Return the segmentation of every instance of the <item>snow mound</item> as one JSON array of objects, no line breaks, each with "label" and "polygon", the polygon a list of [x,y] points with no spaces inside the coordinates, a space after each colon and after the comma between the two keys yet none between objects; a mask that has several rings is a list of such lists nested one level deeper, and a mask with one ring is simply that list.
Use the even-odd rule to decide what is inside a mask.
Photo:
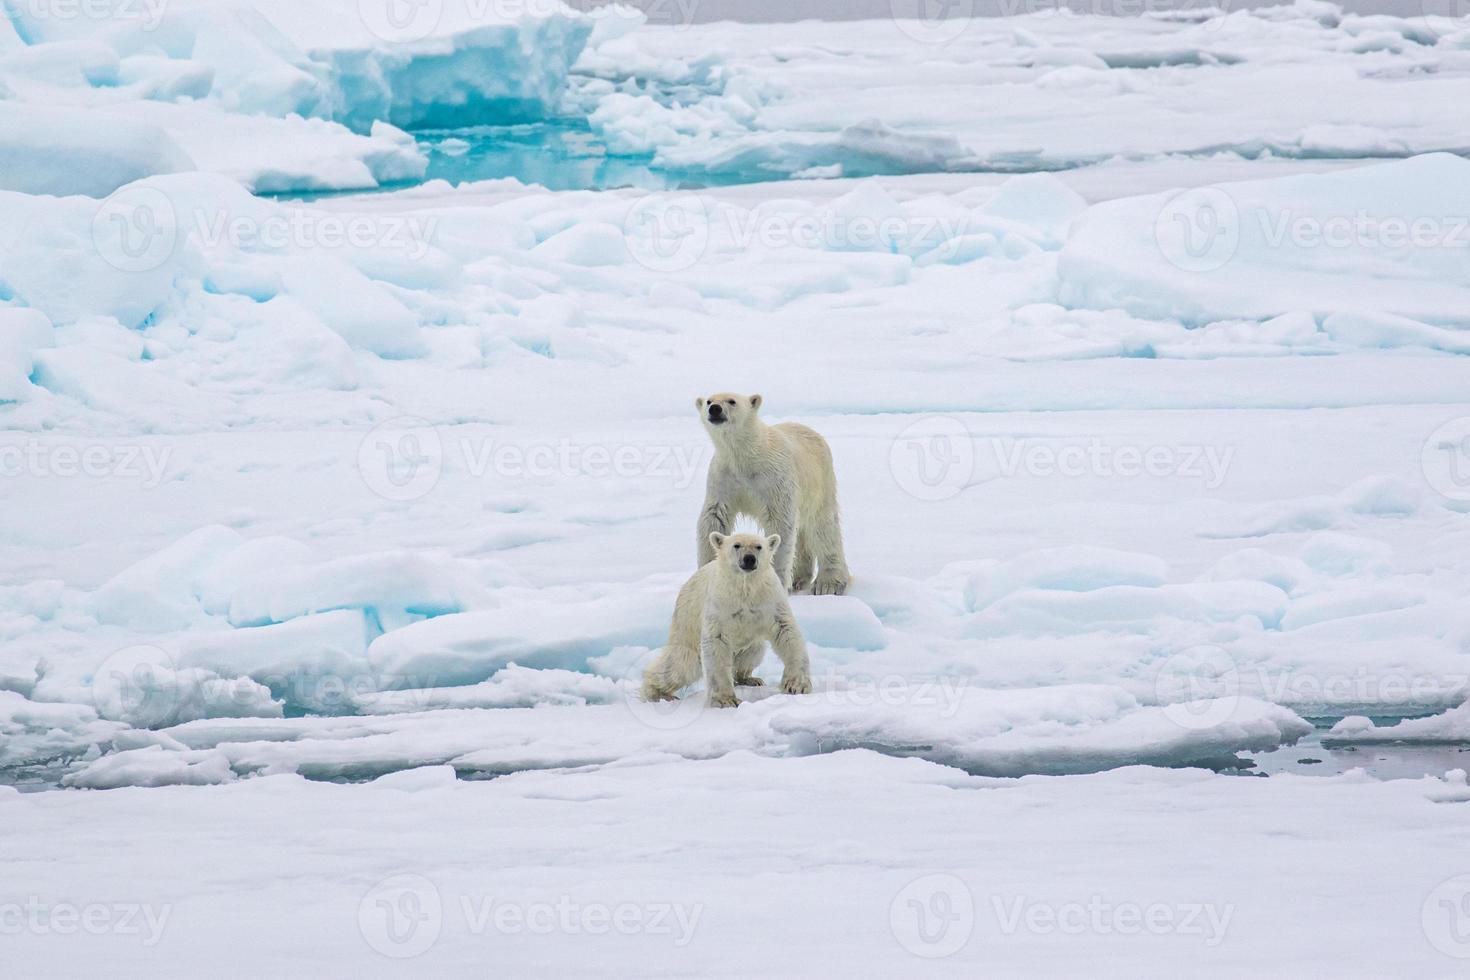
[{"label": "snow mound", "polygon": [[865,651],[881,649],[889,643],[882,624],[871,608],[862,600],[852,596],[814,596],[794,595],[788,600],[807,642],[821,646]]},{"label": "snow mound", "polygon": [[1383,744],[1459,744],[1470,743],[1470,701],[1440,714],[1425,718],[1409,719],[1392,724],[1379,725],[1364,716],[1350,716],[1339,721],[1323,739],[1323,745],[1336,746]]},{"label": "snow mound", "polygon": [[0,308],[0,402],[17,402],[30,398],[34,390],[30,378],[35,366],[35,351],[54,345],[54,331],[50,319],[39,311],[20,308]]},{"label": "snow mound", "polygon": [[0,190],[57,196],[78,195],[102,198],[126,184],[153,175],[195,170],[194,161],[161,129],[139,120],[81,109],[31,106],[0,98]]},{"label": "snow mound", "polygon": [[367,6],[364,18],[341,18],[331,4],[280,0],[255,0],[255,5],[287,39],[328,71],[331,117],[360,130],[379,119],[401,127],[434,128],[533,121],[552,115],[571,67],[592,35],[594,20],[561,5],[488,6],[469,0],[451,0],[413,12],[403,25]]},{"label": "snow mound", "polygon": [[1157,557],[1092,546],[1079,545],[1032,551],[1005,562],[984,565],[967,574],[964,586],[964,596],[967,608],[972,611],[980,611],[1006,596],[1022,590],[1032,589],[1085,592],[1112,586],[1156,587],[1164,584],[1168,573],[1168,563]]},{"label": "snow mound", "polygon": [[672,597],[661,590],[641,590],[573,602],[559,596],[529,593],[505,596],[502,608],[445,615],[403,627],[376,638],[367,651],[375,671],[388,676],[432,677],[440,687],[479,683],[512,662],[529,667],[584,668],[590,658],[620,646],[657,646],[667,633]]},{"label": "snow mound", "polygon": [[620,689],[613,679],[585,673],[558,669],[531,669],[511,663],[485,682],[458,687],[417,689],[362,694],[355,699],[354,706],[361,714],[382,715],[453,708],[515,708],[548,705],[576,705],[613,703],[621,697]]},{"label": "snow mound", "polygon": [[52,761],[82,756],[104,744],[126,727],[122,724],[101,719],[92,708],[78,704],[34,702],[14,691],[0,690],[0,768],[42,764]]},{"label": "snow mound", "polygon": [[161,746],[156,745],[108,754],[63,777],[62,785],[82,789],[108,789],[124,787],[151,787],[181,785],[201,786],[216,785],[233,781],[237,778],[224,754],[214,751],[167,751]]},{"label": "snow mound", "polygon": [[[1359,314],[1355,319],[1333,321],[1338,336],[1363,346],[1399,346],[1407,336],[1402,321],[1382,318],[1385,313],[1433,324],[1460,324],[1470,298],[1470,253],[1464,221],[1450,216],[1470,214],[1470,160],[1437,152],[1396,162],[1326,173],[1232,183],[1105,202],[1089,209],[1078,221],[1058,260],[1061,302],[1075,308],[1121,309],[1138,316],[1199,325],[1225,319],[1261,320],[1301,309],[1320,314]],[[1417,342],[1445,342],[1441,334],[1406,331]]]}]

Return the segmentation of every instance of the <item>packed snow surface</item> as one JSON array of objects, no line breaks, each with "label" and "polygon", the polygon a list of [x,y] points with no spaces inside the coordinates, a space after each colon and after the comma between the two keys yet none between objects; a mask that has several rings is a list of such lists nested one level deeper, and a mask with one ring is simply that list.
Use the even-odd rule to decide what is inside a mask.
[{"label": "packed snow surface", "polygon": [[[166,975],[250,934],[261,941],[217,963],[219,975],[293,974],[328,961],[359,975],[460,974],[574,967],[610,975],[953,971],[1138,974],[1185,962],[1191,974],[1448,974],[1465,953],[1464,768],[1419,779],[1212,775],[1250,755],[1325,746],[1466,745],[1470,678],[1470,176],[1458,107],[1470,102],[1470,23],[1445,17],[1354,17],[1326,3],[1116,19],[1055,13],[969,22],[947,38],[931,22],[653,27],[633,13],[448,3],[426,21],[377,21],[346,3],[176,2],[98,18],[9,3],[0,22],[0,795],[8,890],[27,926],[4,940],[17,976]],[[812,424],[833,447],[852,582],[848,595],[792,597],[812,657],[813,693],[780,695],[772,656],[737,710],[706,710],[700,685],[654,706],[634,694],[694,561],[694,526],[711,452],[692,399],[725,389],[764,395],[764,416]],[[552,191],[515,180],[428,184],[418,130],[579,119],[610,147],[699,184],[667,193]],[[638,921],[610,938],[588,925],[588,912]],[[60,935],[68,914],[118,926]],[[263,193],[377,189],[304,201]]]}]

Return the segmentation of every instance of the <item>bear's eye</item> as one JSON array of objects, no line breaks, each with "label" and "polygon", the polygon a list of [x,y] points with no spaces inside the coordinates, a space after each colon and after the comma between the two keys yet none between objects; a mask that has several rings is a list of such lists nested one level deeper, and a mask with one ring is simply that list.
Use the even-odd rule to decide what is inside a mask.
[{"label": "bear's eye", "polygon": [[743,546],[741,544],[737,543],[732,546],[737,550],[741,550]]},{"label": "bear's eye", "polygon": [[733,399],[727,399],[727,403],[732,406],[736,405],[736,401]]}]

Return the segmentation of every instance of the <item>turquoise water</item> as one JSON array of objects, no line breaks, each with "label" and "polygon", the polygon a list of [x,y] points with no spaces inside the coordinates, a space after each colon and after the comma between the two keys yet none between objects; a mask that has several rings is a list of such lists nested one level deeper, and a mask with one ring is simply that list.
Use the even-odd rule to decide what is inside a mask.
[{"label": "turquoise water", "polygon": [[442,179],[455,183],[510,177],[556,190],[599,190],[626,187],[657,191],[759,181],[773,176],[762,172],[721,174],[717,177],[685,175],[653,167],[652,156],[614,155],[585,124],[574,121],[555,121],[523,125],[466,127],[454,129],[417,131],[413,134],[430,159],[426,180]]}]

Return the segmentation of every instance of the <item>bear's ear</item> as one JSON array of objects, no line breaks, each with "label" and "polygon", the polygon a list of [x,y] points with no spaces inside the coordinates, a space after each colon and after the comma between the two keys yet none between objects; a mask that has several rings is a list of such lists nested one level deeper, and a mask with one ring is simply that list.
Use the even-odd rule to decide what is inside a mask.
[{"label": "bear's ear", "polygon": [[763,402],[763,397],[759,394],[754,394],[749,397],[750,407],[754,410],[758,410]]},{"label": "bear's ear", "polygon": [[773,553],[778,549],[782,539],[779,534],[772,534],[766,538],[766,547]]},{"label": "bear's ear", "polygon": [[695,402],[697,410],[702,411],[705,406],[705,399],[702,397],[696,397]]},{"label": "bear's ear", "polygon": [[710,544],[717,552],[721,551],[727,539],[726,535],[716,532],[711,532],[708,539]]}]

